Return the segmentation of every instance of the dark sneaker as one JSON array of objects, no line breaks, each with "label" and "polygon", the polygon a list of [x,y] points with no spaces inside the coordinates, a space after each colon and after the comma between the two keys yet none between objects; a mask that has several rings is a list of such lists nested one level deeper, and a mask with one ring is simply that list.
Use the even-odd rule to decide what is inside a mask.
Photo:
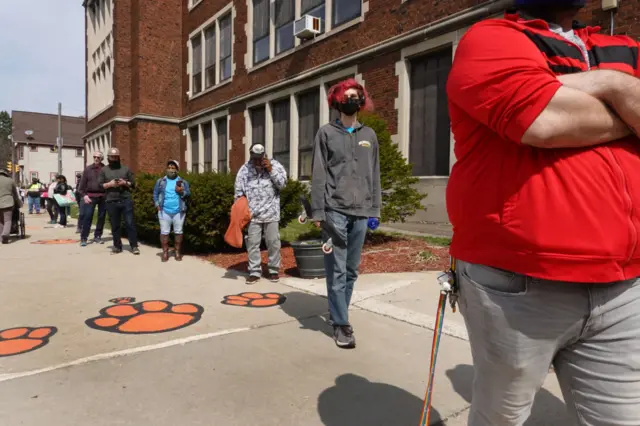
[{"label": "dark sneaker", "polygon": [[111,252],[111,254],[119,254],[123,252],[122,248],[120,248],[114,247]]},{"label": "dark sneaker", "polygon": [[93,243],[96,244],[104,244],[104,242],[101,237],[96,237],[93,239]]},{"label": "dark sneaker", "polygon": [[279,274],[270,274],[268,278],[271,282],[275,283],[279,282]]},{"label": "dark sneaker", "polygon": [[140,255],[140,251],[138,247],[134,247],[133,249],[132,247],[132,253],[135,255]]},{"label": "dark sneaker", "polygon": [[87,242],[86,240],[82,240],[80,243],[81,248],[82,247],[86,247],[87,246]]},{"label": "dark sneaker", "polygon": [[355,342],[355,338],[353,334],[353,329],[349,326],[340,326],[334,325],[334,339],[338,347],[343,348],[355,348],[356,344]]},{"label": "dark sneaker", "polygon": [[246,284],[250,285],[255,284],[260,280],[260,277],[254,276],[249,276],[246,280]]}]

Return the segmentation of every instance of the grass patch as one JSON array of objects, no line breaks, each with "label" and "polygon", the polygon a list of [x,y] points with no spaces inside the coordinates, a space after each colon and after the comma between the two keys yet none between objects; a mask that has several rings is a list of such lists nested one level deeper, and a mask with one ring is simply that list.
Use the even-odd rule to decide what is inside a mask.
[{"label": "grass patch", "polygon": [[311,239],[317,239],[321,237],[321,230],[315,226],[312,222],[308,222],[304,224],[300,224],[296,218],[295,220],[291,221],[288,226],[280,230],[281,241],[285,241],[290,243],[295,241]]}]

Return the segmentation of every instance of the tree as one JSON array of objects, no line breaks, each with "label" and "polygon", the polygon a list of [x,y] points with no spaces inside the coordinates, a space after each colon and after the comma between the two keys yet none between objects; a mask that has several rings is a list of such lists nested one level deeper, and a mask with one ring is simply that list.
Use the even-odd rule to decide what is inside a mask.
[{"label": "tree", "polygon": [[8,161],[12,161],[11,150],[11,141],[9,141],[8,136],[12,134],[12,121],[10,116],[7,111],[0,111],[0,167],[5,168]]},{"label": "tree", "polygon": [[404,222],[406,218],[415,214],[419,209],[423,209],[421,202],[427,195],[420,192],[413,186],[419,181],[412,174],[412,167],[403,156],[398,147],[392,140],[388,130],[386,121],[373,114],[364,114],[359,117],[359,121],[375,131],[379,143],[382,198],[381,221],[385,223],[392,222]]}]

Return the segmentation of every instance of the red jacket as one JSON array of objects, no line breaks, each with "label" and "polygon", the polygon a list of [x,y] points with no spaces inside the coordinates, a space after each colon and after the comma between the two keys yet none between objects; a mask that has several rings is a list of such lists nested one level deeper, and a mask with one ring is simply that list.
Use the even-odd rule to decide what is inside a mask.
[{"label": "red jacket", "polygon": [[247,198],[243,196],[237,199],[233,205],[230,214],[230,223],[224,238],[228,245],[237,248],[242,248],[243,244],[243,236],[242,231],[251,220],[251,213],[249,207]]},{"label": "red jacket", "polygon": [[[561,85],[556,76],[562,73],[587,71],[587,61],[578,46],[551,32],[547,24],[541,20],[525,21],[508,14],[504,19],[492,19],[475,24],[459,42],[447,86],[450,116],[457,161],[452,170],[447,190],[447,207],[454,233],[451,249],[452,257],[545,279],[578,282],[611,282],[640,276],[640,247],[638,240],[640,224],[640,141],[634,136],[594,147],[575,149],[541,149],[521,144],[521,138]],[[591,69],[614,69],[638,76],[638,43],[628,37],[597,34],[598,28],[588,27],[574,30],[586,44]]]}]

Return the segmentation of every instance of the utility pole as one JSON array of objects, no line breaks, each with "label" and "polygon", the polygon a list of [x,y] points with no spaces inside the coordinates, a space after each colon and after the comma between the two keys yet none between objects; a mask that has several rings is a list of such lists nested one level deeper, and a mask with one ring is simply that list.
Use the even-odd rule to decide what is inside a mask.
[{"label": "utility pole", "polygon": [[62,174],[62,149],[63,143],[61,129],[62,131],[61,114],[62,109],[62,105],[59,101],[58,106],[58,133],[57,144],[58,152],[57,150],[58,158],[58,175]]}]

